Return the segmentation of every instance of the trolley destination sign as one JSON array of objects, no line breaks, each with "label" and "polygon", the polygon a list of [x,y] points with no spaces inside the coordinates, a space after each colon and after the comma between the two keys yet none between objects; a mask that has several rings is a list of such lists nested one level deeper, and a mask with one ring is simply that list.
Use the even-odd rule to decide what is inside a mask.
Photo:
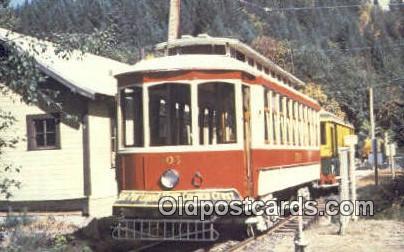
[{"label": "trolley destination sign", "polygon": [[233,200],[239,200],[241,199],[238,192],[232,189],[216,189],[214,190],[198,190],[176,191],[122,191],[119,196],[118,200],[114,204],[115,207],[157,207],[160,199],[164,197],[171,197],[175,199],[182,198],[184,201],[191,200],[196,197],[200,200],[209,200],[213,202],[221,200],[229,202]]}]

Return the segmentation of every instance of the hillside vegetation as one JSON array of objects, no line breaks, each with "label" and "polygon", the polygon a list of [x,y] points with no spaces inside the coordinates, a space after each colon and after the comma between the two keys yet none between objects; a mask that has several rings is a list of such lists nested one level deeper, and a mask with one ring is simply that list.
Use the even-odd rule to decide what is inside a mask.
[{"label": "hillside vegetation", "polygon": [[[325,98],[319,101],[332,111],[346,116],[349,121],[353,122],[362,139],[368,135],[368,86],[375,87],[375,107],[378,135],[388,129],[397,142],[404,144],[404,41],[404,6],[402,0],[391,1],[390,10],[382,9],[370,1],[343,0],[182,0],[181,33],[195,35],[206,32],[212,36],[234,37],[243,40],[301,79],[312,84],[305,91],[317,98]],[[169,0],[33,0],[30,4],[26,4],[15,10],[8,20],[8,26],[20,32],[58,41],[79,45],[85,44],[89,51],[125,62],[132,63],[139,59],[140,50],[150,51],[153,44],[166,40]],[[328,8],[331,6],[341,6],[337,8]]]}]

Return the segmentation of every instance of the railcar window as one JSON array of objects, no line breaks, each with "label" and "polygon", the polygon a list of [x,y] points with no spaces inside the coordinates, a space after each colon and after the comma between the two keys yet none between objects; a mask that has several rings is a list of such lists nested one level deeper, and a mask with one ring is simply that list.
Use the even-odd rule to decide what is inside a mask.
[{"label": "railcar window", "polygon": [[176,55],[178,51],[177,52],[177,48],[172,48],[168,49],[168,54],[169,56]]},{"label": "railcar window", "polygon": [[312,146],[313,135],[312,128],[312,112],[310,108],[308,108],[308,121],[307,119],[308,123],[307,125],[308,129],[308,145],[311,146]]},{"label": "railcar window", "polygon": [[281,97],[281,99],[279,99],[280,105],[279,103],[280,109],[280,116],[281,134],[281,144],[287,144],[287,139],[286,122],[286,115],[287,111],[286,102],[286,97]]},{"label": "railcar window", "polygon": [[130,88],[126,88],[121,91],[121,102],[123,122],[123,138],[124,146],[129,147],[143,147],[143,91],[141,87],[132,87]]},{"label": "railcar window", "polygon": [[223,45],[214,45],[213,50],[214,54],[219,55],[225,55],[226,53],[226,47]]},{"label": "railcar window", "polygon": [[149,88],[149,114],[150,136],[150,145],[154,146],[192,145],[191,137],[192,121],[191,119],[190,86],[183,84],[174,84],[168,83],[155,86]]},{"label": "railcar window", "polygon": [[288,105],[289,101],[289,99],[285,97],[284,100],[284,105],[285,109],[284,118],[285,136],[285,140],[284,144],[289,144],[290,142],[289,122],[289,117],[290,113]]},{"label": "railcar window", "polygon": [[250,58],[248,58],[248,63],[250,66],[254,66],[254,59]]},{"label": "railcar window", "polygon": [[270,126],[269,117],[270,113],[269,106],[268,94],[268,90],[265,89],[264,92],[264,135],[265,143],[267,144],[271,142],[269,138],[269,124]]},{"label": "railcar window", "polygon": [[326,137],[326,126],[325,122],[321,122],[320,125],[321,141],[321,145],[325,145],[327,144]]},{"label": "railcar window", "polygon": [[237,141],[236,130],[235,107],[235,90],[234,85],[226,83],[207,83],[199,85],[198,90],[199,123],[199,130],[200,142],[202,145],[235,143]]},{"label": "railcar window", "polygon": [[300,146],[303,146],[304,144],[304,135],[303,118],[303,105],[301,104],[299,104],[299,140]]},{"label": "railcar window", "polygon": [[295,138],[294,131],[294,121],[293,114],[294,116],[293,104],[293,100],[289,99],[288,104],[289,116],[288,121],[289,119],[289,124],[288,128],[289,134],[289,143],[290,145],[294,145],[294,136]]},{"label": "railcar window", "polygon": [[245,62],[245,58],[246,58],[244,54],[238,51],[236,51],[236,59],[240,61]]},{"label": "railcar window", "polygon": [[264,135],[265,139],[265,143],[272,143],[271,130],[272,130],[271,126],[272,122],[271,113],[271,104],[270,104],[272,100],[271,99],[272,94],[270,93],[272,92],[267,89],[265,89],[264,94],[264,131],[265,131]]},{"label": "railcar window", "polygon": [[230,57],[235,58],[236,58],[236,50],[234,48],[230,48]]},{"label": "railcar window", "polygon": [[295,138],[294,142],[297,147],[300,143],[299,142],[299,119],[298,106],[299,106],[298,102],[294,102],[294,134]]},{"label": "railcar window", "polygon": [[169,50],[169,55],[184,54],[182,55],[201,54],[206,54],[225,55],[226,53],[226,49],[224,45],[193,45],[191,46],[186,46],[171,48]]},{"label": "railcar window", "polygon": [[264,93],[264,98],[265,104],[264,102],[265,120],[265,139],[266,143],[274,144],[274,138],[275,134],[274,130],[275,122],[274,115],[275,113],[273,99],[273,91],[266,89]]},{"label": "railcar window", "polygon": [[213,49],[212,45],[194,45],[190,46],[184,46],[180,48],[180,54],[212,54],[213,50]]},{"label": "railcar window", "polygon": [[337,155],[337,148],[335,140],[336,140],[335,130],[334,126],[330,128],[330,132],[331,144],[331,148],[333,152],[333,156],[336,155]]},{"label": "railcar window", "polygon": [[314,142],[314,146],[318,146],[318,138],[319,134],[318,129],[317,112],[318,111],[313,110],[313,126]]},{"label": "railcar window", "polygon": [[309,127],[308,118],[308,110],[307,106],[304,106],[304,126],[305,138],[304,145],[307,146],[309,145],[309,130],[308,125]]},{"label": "railcar window", "polygon": [[272,100],[273,108],[273,122],[274,128],[273,126],[274,131],[275,141],[277,144],[280,144],[281,140],[280,135],[280,128],[279,109],[280,109],[279,102],[279,94],[273,92]]}]

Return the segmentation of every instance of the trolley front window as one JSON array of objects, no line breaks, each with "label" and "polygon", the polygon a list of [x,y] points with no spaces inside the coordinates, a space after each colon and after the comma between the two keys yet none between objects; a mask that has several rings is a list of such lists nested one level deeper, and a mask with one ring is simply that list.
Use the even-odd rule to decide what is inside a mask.
[{"label": "trolley front window", "polygon": [[200,142],[202,145],[221,144],[236,143],[237,141],[236,131],[235,102],[235,89],[233,84],[223,83],[208,83],[199,85],[198,90],[199,123],[199,131]]},{"label": "trolley front window", "polygon": [[141,87],[132,87],[130,88],[126,88],[121,91],[121,102],[123,122],[123,142],[125,147],[144,147],[143,134],[143,93]]},{"label": "trolley front window", "polygon": [[164,146],[187,145],[192,145],[191,136],[192,123],[191,116],[191,101],[190,86],[185,84],[177,84],[170,83],[154,86],[149,88],[149,113],[150,135],[150,146]]}]

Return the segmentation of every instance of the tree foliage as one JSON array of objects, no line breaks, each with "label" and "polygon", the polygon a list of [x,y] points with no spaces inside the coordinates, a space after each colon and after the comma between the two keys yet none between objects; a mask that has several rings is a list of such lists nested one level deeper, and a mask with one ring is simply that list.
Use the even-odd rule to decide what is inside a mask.
[{"label": "tree foliage", "polygon": [[334,98],[331,98],[325,94],[320,85],[310,82],[303,88],[302,92],[318,101],[320,105],[323,109],[336,115],[340,118],[344,120],[346,119],[346,115],[338,103]]},{"label": "tree foliage", "polygon": [[[250,44],[258,50],[304,81],[316,83],[330,100],[337,102],[349,121],[353,122],[359,132],[365,133],[369,118],[368,87],[373,86],[376,90],[375,109],[378,126],[384,129],[394,129],[394,138],[404,144],[402,132],[404,123],[402,100],[404,96],[403,78],[404,52],[403,38],[404,34],[404,5],[391,5],[390,10],[382,9],[369,0],[248,0],[243,2],[230,0],[182,0],[181,28],[182,34],[196,35],[200,33],[207,33],[213,36],[228,36],[238,38]],[[13,15],[7,25],[22,33],[38,36],[63,44],[76,46],[87,45],[86,49],[95,53],[125,62],[133,63],[139,60],[140,50],[150,51],[154,44],[166,40],[169,0],[80,0],[33,0],[7,15]],[[328,6],[353,6],[346,8],[319,8]],[[402,3],[402,0],[391,0],[392,4]],[[307,9],[292,9],[303,7]]]},{"label": "tree foliage", "polygon": [[[5,159],[5,151],[10,148],[15,148],[15,145],[18,143],[19,139],[8,132],[12,127],[15,122],[15,118],[10,113],[5,111],[0,108],[0,196],[3,196],[7,199],[12,196],[12,189],[19,188],[20,182],[12,176],[19,172],[19,167],[17,167],[12,163],[6,160]],[[0,94],[4,95],[4,90],[0,89]]]}]

